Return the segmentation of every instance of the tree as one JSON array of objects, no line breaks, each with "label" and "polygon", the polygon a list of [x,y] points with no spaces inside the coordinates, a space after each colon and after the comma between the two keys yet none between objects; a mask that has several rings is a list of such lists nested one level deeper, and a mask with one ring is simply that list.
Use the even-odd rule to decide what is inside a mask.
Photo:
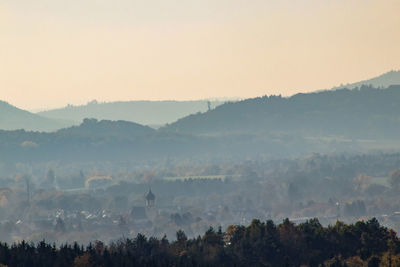
[{"label": "tree", "polygon": [[177,242],[181,244],[186,244],[187,238],[187,237],[183,230],[178,230],[176,234]]},{"label": "tree", "polygon": [[91,257],[89,253],[86,253],[80,256],[77,256],[74,260],[74,267],[86,267],[93,266],[93,263]]}]

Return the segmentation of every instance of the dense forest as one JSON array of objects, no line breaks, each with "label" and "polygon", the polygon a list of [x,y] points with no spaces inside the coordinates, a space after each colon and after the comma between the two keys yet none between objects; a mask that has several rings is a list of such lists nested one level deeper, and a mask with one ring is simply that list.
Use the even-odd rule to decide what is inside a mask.
[{"label": "dense forest", "polygon": [[400,241],[395,232],[380,225],[375,218],[365,221],[360,221],[354,224],[348,225],[338,221],[333,225],[324,228],[316,218],[297,225],[286,219],[278,226],[271,221],[262,222],[254,219],[249,226],[231,225],[223,232],[221,228],[217,229],[210,228],[201,236],[191,239],[187,238],[186,234],[180,230],[176,233],[176,239],[171,242],[167,239],[148,238],[140,233],[133,239],[122,239],[106,245],[100,241],[90,244],[85,248],[76,243],[71,245],[66,244],[56,247],[43,241],[36,244],[23,242],[9,246],[4,243],[0,244],[0,263],[7,266],[142,266],[280,266],[316,266],[332,267],[343,266],[354,267],[363,266],[380,267],[400,266]]}]

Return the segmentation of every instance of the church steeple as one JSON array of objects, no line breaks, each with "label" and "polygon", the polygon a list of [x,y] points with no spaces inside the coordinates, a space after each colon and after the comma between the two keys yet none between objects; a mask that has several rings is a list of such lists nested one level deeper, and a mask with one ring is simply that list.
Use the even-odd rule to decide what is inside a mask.
[{"label": "church steeple", "polygon": [[150,187],[149,191],[145,197],[146,201],[146,207],[154,207],[155,203],[155,199],[156,199],[155,195],[152,192]]}]

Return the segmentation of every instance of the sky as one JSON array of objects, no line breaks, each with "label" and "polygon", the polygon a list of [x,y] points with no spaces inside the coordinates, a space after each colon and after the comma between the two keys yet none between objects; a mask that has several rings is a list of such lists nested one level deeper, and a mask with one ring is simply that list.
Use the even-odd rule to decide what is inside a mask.
[{"label": "sky", "polygon": [[82,104],[94,99],[99,101],[176,99],[181,100],[230,97],[251,97],[275,94],[289,95],[329,88],[342,84],[368,79],[391,70],[400,70],[400,0],[141,0],[0,0],[0,99],[22,108],[32,110],[58,107],[70,104]]}]

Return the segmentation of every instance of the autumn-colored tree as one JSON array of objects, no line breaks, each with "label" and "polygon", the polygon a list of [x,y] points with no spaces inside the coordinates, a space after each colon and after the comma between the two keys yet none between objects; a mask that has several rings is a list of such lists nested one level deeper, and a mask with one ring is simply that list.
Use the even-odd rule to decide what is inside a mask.
[{"label": "autumn-colored tree", "polygon": [[91,256],[89,253],[86,253],[80,256],[77,256],[74,260],[73,266],[76,267],[89,267],[94,266],[92,261]]}]

